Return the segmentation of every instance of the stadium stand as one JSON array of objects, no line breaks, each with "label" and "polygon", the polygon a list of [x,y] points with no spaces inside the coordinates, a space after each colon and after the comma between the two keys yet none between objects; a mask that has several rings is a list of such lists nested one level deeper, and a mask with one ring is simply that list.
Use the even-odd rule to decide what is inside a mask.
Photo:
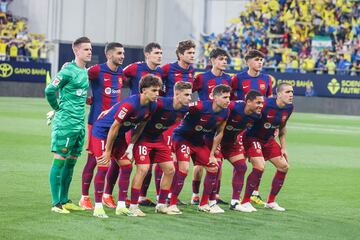
[{"label": "stadium stand", "polygon": [[27,19],[22,17],[15,16],[8,10],[8,6],[13,0],[1,0],[0,3],[0,60],[21,61],[34,61],[43,63],[47,62],[49,47],[50,46],[45,40],[45,35],[41,34],[29,33],[27,27]]},{"label": "stadium stand", "polygon": [[339,0],[250,0],[246,5],[245,9],[238,18],[230,19],[230,24],[223,33],[218,34],[202,35],[203,54],[199,61],[199,67],[206,67],[210,51],[218,46],[228,50],[232,57],[231,67],[235,70],[240,70],[246,67],[243,59],[245,52],[251,49],[257,49],[266,54],[265,67],[282,72],[313,72],[319,74],[338,74],[355,76],[360,74],[360,1],[356,0],[351,1]]}]

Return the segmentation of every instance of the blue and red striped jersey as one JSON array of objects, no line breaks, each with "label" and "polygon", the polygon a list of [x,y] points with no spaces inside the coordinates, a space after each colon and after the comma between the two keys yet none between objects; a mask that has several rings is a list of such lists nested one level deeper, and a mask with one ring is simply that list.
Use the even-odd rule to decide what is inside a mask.
[{"label": "blue and red striped jersey", "polygon": [[163,66],[162,67],[162,72],[163,70],[162,77],[163,83],[165,86],[165,96],[168,97],[173,97],[174,95],[174,91],[173,89],[176,82],[182,81],[187,82],[191,82],[193,85],[194,77],[194,69],[191,65],[188,69],[185,69],[179,66],[178,62],[173,62],[175,63],[170,63]]},{"label": "blue and red striped jersey", "polygon": [[254,122],[259,120],[261,116],[261,114],[259,114],[253,113],[249,115],[245,114],[244,109],[245,111],[245,102],[243,101],[237,100],[239,101],[232,101],[229,106],[230,113],[224,130],[224,135],[222,141],[225,142],[232,142],[236,141],[238,134],[244,130],[249,129],[254,125]]},{"label": "blue and red striped jersey", "polygon": [[193,92],[197,91],[199,96],[199,99],[202,101],[210,100],[209,96],[215,86],[222,84],[224,84],[230,86],[231,82],[231,78],[229,74],[224,73],[220,76],[216,76],[209,70],[210,71],[196,75],[193,86]]},{"label": "blue and red striped jersey", "polygon": [[215,112],[212,107],[213,101],[198,101],[189,106],[189,112],[182,121],[180,125],[174,130],[173,136],[173,140],[176,141],[183,139],[190,141],[194,144],[202,144],[204,139],[205,135],[213,132],[221,122],[226,121],[229,114],[229,109],[227,108],[222,110],[218,112]]},{"label": "blue and red striped jersey", "polygon": [[259,76],[255,77],[250,76],[247,72],[248,71],[244,71],[240,73],[237,73],[239,74],[233,76],[231,81],[232,95],[232,100],[245,100],[245,95],[251,90],[256,90],[260,92],[264,97],[269,97],[273,94],[272,87],[272,80],[270,76],[266,74],[260,73]]},{"label": "blue and red striped jersey", "polygon": [[146,120],[150,117],[151,113],[155,110],[156,106],[156,102],[151,102],[143,106],[140,103],[140,95],[133,95],[124,99],[120,102],[116,104],[108,110],[101,113],[98,120],[93,124],[92,134],[97,138],[106,139],[109,130],[114,121],[117,120],[121,125],[119,131],[119,135],[125,133],[131,129],[136,127],[141,121]]},{"label": "blue and red striped jersey", "polygon": [[261,141],[265,142],[274,137],[275,130],[286,125],[286,123],[292,113],[294,108],[293,104],[288,104],[283,108],[278,107],[276,103],[276,98],[269,98],[265,100],[261,118],[255,122],[253,127],[250,130],[246,131],[246,136],[251,137],[256,137]]},{"label": "blue and red striped jersey", "polygon": [[143,131],[142,137],[144,137],[149,140],[153,142],[160,141],[164,138],[163,137],[162,133],[177,122],[180,122],[184,118],[185,114],[189,111],[189,107],[182,107],[179,109],[174,109],[173,104],[173,98],[167,97],[159,97],[157,101],[157,106],[155,110],[152,114],[151,117]]},{"label": "blue and red striped jersey", "polygon": [[140,79],[144,76],[148,74],[152,74],[160,78],[162,77],[162,70],[159,66],[155,70],[149,68],[146,62],[137,62],[129,65],[125,68],[124,69],[124,74],[127,79],[126,80],[128,84],[131,91],[130,90],[130,95],[139,94],[139,85]]},{"label": "blue and red striped jersey", "polygon": [[96,120],[102,111],[107,110],[115,104],[120,101],[121,93],[121,89],[123,85],[124,77],[122,68],[119,66],[116,72],[113,71],[108,67],[106,63],[101,64],[97,64],[93,66],[88,69],[88,74],[91,88],[93,96],[93,99],[88,118],[88,123],[93,124]]}]

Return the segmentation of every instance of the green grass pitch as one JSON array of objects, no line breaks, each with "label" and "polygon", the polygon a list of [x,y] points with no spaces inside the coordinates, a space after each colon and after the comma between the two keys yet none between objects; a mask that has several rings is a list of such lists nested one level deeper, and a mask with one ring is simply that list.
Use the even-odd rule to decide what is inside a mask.
[{"label": "green grass pitch", "polygon": [[[116,216],[113,210],[106,209],[110,219],[98,219],[92,216],[92,212],[74,212],[68,215],[61,215],[50,212],[50,196],[48,174],[52,160],[52,155],[49,151],[50,141],[50,128],[46,126],[45,115],[49,108],[44,99],[18,98],[0,98],[0,239],[169,239],[316,239],[360,239],[360,117],[294,113],[288,124],[287,150],[289,154],[290,171],[277,201],[288,210],[282,213],[263,209],[257,205],[258,212],[247,214],[228,210],[228,206],[223,206],[226,214],[212,215],[197,212],[194,206],[181,207],[184,213],[180,216],[155,215],[153,208],[142,208],[148,215],[144,218],[135,218]],[[85,153],[77,163],[70,191],[70,195],[74,202],[78,202],[81,192],[81,172],[85,162]],[[224,167],[221,192],[222,198],[230,201],[232,168],[226,161]],[[268,194],[274,170],[270,163],[267,163],[260,190],[264,198]],[[189,202],[191,194],[191,178],[189,175],[180,198]],[[150,197],[154,198],[154,188],[153,183],[149,189]]]}]

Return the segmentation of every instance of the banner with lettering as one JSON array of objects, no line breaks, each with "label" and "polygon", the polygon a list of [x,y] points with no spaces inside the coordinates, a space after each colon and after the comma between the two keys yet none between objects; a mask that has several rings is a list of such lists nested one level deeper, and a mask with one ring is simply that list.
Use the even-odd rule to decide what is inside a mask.
[{"label": "banner with lettering", "polygon": [[7,61],[0,61],[0,81],[23,82],[32,82],[45,83],[47,79],[50,79],[51,64],[47,63],[27,62]]}]

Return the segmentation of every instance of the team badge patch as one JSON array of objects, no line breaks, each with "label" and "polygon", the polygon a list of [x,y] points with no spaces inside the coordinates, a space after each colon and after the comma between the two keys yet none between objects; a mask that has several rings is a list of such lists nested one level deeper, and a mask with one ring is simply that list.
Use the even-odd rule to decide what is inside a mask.
[{"label": "team badge patch", "polygon": [[118,79],[119,85],[122,85],[123,83],[123,81],[122,76],[119,76]]},{"label": "team badge patch", "polygon": [[259,86],[261,90],[265,90],[266,88],[265,84],[260,84]]},{"label": "team badge patch", "polygon": [[203,128],[201,125],[196,125],[195,128],[196,131],[200,131],[204,129]]},{"label": "team badge patch", "polygon": [[131,124],[132,123],[127,121],[122,124],[127,127],[131,125]]},{"label": "team badge patch", "polygon": [[145,156],[140,156],[140,160],[143,161],[145,160]]},{"label": "team badge patch", "polygon": [[56,87],[59,85],[60,81],[58,78],[55,78],[53,82],[52,83],[53,86]]},{"label": "team badge patch", "polygon": [[68,148],[65,147],[61,149],[61,152],[65,154],[68,152]]},{"label": "team badge patch", "polygon": [[267,123],[264,124],[264,128],[266,129],[270,129],[271,128],[271,124],[267,122]]}]

